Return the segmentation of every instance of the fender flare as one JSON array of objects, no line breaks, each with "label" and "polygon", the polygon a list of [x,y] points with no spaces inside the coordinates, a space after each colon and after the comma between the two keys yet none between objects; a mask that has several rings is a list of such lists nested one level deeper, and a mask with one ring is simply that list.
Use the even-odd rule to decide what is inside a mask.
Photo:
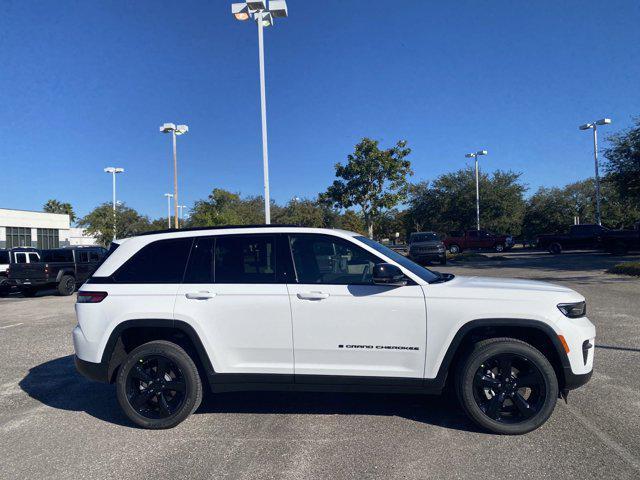
[{"label": "fender flare", "polygon": [[543,333],[551,342],[561,363],[558,367],[558,372],[565,377],[559,379],[560,382],[565,382],[567,374],[571,372],[571,368],[568,357],[554,329],[549,325],[539,320],[500,318],[489,318],[472,320],[461,326],[450,343],[439,367],[437,375],[434,379],[426,379],[426,382],[442,387],[444,387],[452,362],[464,338],[468,333],[477,328],[490,327],[508,327],[531,328],[535,329]]},{"label": "fender flare", "polygon": [[132,319],[121,322],[112,330],[104,348],[101,359],[101,363],[109,366],[109,378],[116,367],[110,365],[113,356],[115,352],[122,333],[127,329],[140,327],[145,328],[163,328],[177,330],[185,335],[189,338],[195,349],[201,363],[208,375],[215,373],[213,366],[209,357],[199,336],[192,326],[185,322],[171,319]]},{"label": "fender flare", "polygon": [[56,278],[55,282],[58,283],[60,282],[62,277],[65,275],[70,275],[74,277],[75,279],[75,274],[73,271],[65,270],[60,270],[57,275]]}]

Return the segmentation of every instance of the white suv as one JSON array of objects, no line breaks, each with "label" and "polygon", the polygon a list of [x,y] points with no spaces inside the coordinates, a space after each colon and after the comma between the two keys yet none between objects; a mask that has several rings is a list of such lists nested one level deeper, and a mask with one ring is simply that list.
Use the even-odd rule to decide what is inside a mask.
[{"label": "white suv", "polygon": [[595,328],[586,317],[585,297],[565,287],[533,281],[457,276],[432,272],[360,234],[344,231],[295,227],[267,226],[180,230],[142,235],[114,243],[105,261],[79,290],[76,308],[78,323],[73,332],[77,369],[91,379],[116,383],[118,400],[129,419],[146,428],[167,428],[179,424],[200,405],[204,381],[215,392],[247,390],[287,390],[440,393],[446,385],[456,389],[462,407],[475,422],[494,433],[517,434],[533,430],[549,419],[558,397],[587,382],[592,374]]}]

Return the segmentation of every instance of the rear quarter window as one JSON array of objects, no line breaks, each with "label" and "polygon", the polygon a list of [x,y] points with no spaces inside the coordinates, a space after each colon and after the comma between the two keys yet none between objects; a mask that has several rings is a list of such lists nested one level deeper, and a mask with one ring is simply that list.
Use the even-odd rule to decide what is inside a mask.
[{"label": "rear quarter window", "polygon": [[147,245],[136,253],[119,268],[113,275],[113,280],[117,283],[181,283],[183,277],[193,238],[158,240]]}]

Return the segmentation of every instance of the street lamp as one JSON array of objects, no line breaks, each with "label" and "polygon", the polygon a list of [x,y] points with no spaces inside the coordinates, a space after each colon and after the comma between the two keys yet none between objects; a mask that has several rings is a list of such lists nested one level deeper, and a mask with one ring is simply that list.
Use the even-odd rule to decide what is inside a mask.
[{"label": "street lamp", "polygon": [[488,150],[482,150],[474,153],[470,153],[465,155],[466,158],[474,158],[475,162],[476,191],[476,202],[477,224],[477,230],[480,230],[480,213],[479,190],[479,173],[478,156],[488,155]]},{"label": "street lamp", "polygon": [[184,217],[184,209],[188,208],[187,207],[186,205],[179,205],[178,208],[179,208],[180,220],[183,221]]},{"label": "street lamp", "polygon": [[273,25],[273,18],[283,18],[288,16],[288,10],[286,0],[269,0],[267,9],[267,2],[264,0],[249,0],[244,3],[235,3],[231,5],[231,10],[236,19],[240,21],[245,21],[252,17],[256,22],[258,27],[259,61],[262,131],[263,157],[263,174],[264,190],[265,212],[265,223],[270,225],[270,204],[268,158],[267,133],[266,104],[264,62],[264,51],[263,28]]},{"label": "street lamp", "polygon": [[113,219],[113,240],[116,240],[116,179],[116,174],[124,172],[124,168],[116,167],[108,167],[103,169],[105,173],[112,174],[112,197]]},{"label": "street lamp", "polygon": [[[164,196],[167,197],[168,217],[167,216],[168,224],[168,228],[171,229],[171,200],[174,196],[173,194],[169,193],[165,193]],[[176,210],[176,216],[177,214],[177,208]]]},{"label": "street lamp", "polygon": [[174,211],[175,228],[179,229],[178,216],[178,178],[177,155],[176,137],[185,133],[189,130],[187,125],[176,125],[173,123],[165,123],[159,127],[160,132],[165,133],[172,133],[173,156],[174,170],[174,181],[175,213]]},{"label": "street lamp", "polygon": [[594,122],[585,124],[579,127],[580,130],[587,130],[592,129],[593,131],[594,158],[595,166],[596,194],[596,220],[598,225],[601,225],[601,210],[600,187],[597,142],[597,126],[607,125],[611,123],[611,119],[607,118],[603,118]]}]

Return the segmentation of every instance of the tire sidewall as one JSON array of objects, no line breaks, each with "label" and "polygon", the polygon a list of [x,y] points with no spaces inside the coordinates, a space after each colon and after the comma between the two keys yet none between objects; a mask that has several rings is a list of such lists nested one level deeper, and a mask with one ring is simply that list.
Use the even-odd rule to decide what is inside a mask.
[{"label": "tire sidewall", "polygon": [[61,279],[58,287],[58,291],[60,295],[67,296],[72,295],[75,291],[75,278],[69,275],[64,275]]},{"label": "tire sidewall", "polygon": [[[554,369],[544,355],[533,347],[523,342],[505,340],[478,347],[474,350],[465,361],[457,379],[457,389],[461,405],[469,416],[480,426],[495,433],[511,435],[524,434],[536,429],[546,422],[553,412],[556,404],[559,391],[557,379]],[[516,424],[507,424],[496,421],[487,417],[477,404],[473,392],[473,380],[476,372],[480,365],[490,357],[505,353],[511,353],[523,356],[533,363],[542,374],[545,384],[546,398],[543,406],[535,416],[523,422]]]},{"label": "tire sidewall", "polygon": [[[196,410],[202,400],[202,385],[196,365],[188,354],[179,346],[173,343],[165,341],[154,341],[142,345],[133,350],[121,366],[116,377],[117,396],[119,404],[128,418],[137,425],[149,429],[162,429],[171,428],[182,422]],[[150,419],[139,414],[129,403],[126,391],[127,376],[140,357],[147,355],[158,355],[166,357],[178,366],[184,376],[186,386],[184,403],[179,410],[167,418],[155,419]]]}]

